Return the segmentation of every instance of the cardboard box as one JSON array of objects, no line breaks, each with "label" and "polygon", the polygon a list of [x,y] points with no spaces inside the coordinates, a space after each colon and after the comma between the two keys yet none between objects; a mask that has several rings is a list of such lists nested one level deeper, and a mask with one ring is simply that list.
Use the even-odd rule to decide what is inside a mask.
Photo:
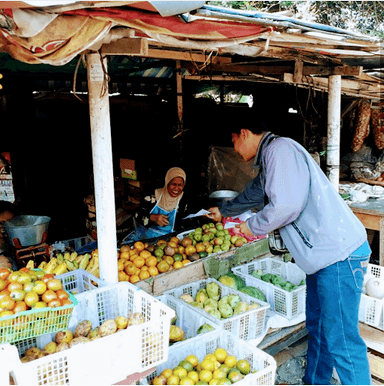
[{"label": "cardboard box", "polygon": [[121,169],[121,177],[124,178],[135,180],[137,180],[137,174],[136,170],[126,169]]},{"label": "cardboard box", "polygon": [[121,157],[120,161],[121,175],[122,178],[132,179],[133,180],[137,180],[137,172],[135,168],[135,160],[127,159],[122,159]]}]

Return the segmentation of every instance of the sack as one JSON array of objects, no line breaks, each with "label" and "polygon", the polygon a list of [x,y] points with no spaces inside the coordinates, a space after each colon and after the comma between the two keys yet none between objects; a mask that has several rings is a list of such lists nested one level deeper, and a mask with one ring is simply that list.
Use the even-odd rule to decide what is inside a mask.
[{"label": "sack", "polygon": [[283,240],[281,237],[279,230],[278,229],[271,232],[268,235],[268,240],[270,252],[275,255],[286,254],[284,253],[289,253],[289,251],[285,245]]}]

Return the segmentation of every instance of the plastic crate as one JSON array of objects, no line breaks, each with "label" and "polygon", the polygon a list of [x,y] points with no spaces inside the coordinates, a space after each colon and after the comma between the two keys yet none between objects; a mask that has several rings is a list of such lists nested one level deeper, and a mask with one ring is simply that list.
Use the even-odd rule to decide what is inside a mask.
[{"label": "plastic crate", "polygon": [[24,339],[37,337],[38,336],[49,333],[55,333],[67,328],[74,308],[78,303],[77,299],[73,295],[69,293],[69,297],[73,304],[64,305],[64,306],[53,308],[48,307],[33,309],[21,312],[17,314],[0,318],[0,343],[13,343]]},{"label": "plastic crate", "polygon": [[[201,334],[198,338],[191,341],[189,345],[183,346],[172,346],[169,350],[169,357],[166,363],[164,363],[157,367],[155,372],[141,381],[141,384],[150,384],[155,376],[160,375],[163,370],[167,368],[173,368],[178,365],[180,361],[184,359],[191,354],[196,355],[200,363],[207,354],[212,353],[218,348],[223,348],[227,351],[228,355],[233,355],[238,359],[247,359],[251,365],[251,373],[246,375],[243,380],[236,382],[236,385],[274,385],[276,373],[276,362],[273,357],[254,346],[238,338],[226,331],[216,331],[210,334]],[[256,369],[257,373],[252,373]]]},{"label": "plastic crate", "polygon": [[73,271],[65,273],[61,275],[57,276],[57,278],[61,279],[64,289],[74,295],[87,291],[106,286],[106,283],[102,280],[82,269],[78,269]]},{"label": "plastic crate", "polygon": [[52,245],[54,250],[59,250],[63,253],[67,247],[68,248],[72,250],[77,251],[79,250],[86,245],[95,241],[91,236],[87,235],[86,236],[67,240],[61,241],[57,241]]},{"label": "plastic crate", "polygon": [[[218,324],[221,328],[230,332],[241,339],[247,340],[254,339],[263,334],[266,318],[267,311],[271,306],[267,303],[259,300],[222,284],[216,280],[211,278],[209,278],[189,283],[165,292],[164,294],[173,296],[176,300],[194,312],[206,317],[210,322]],[[220,289],[221,297],[233,294],[237,294],[241,300],[250,303],[257,303],[261,306],[241,314],[233,316],[227,319],[218,319],[201,309],[190,305],[179,298],[183,293],[188,293],[195,298],[198,291],[199,290],[206,287],[206,285],[211,282],[216,282]]]},{"label": "plastic crate", "polygon": [[206,333],[209,334],[216,330],[221,330],[220,326],[216,323],[214,323],[206,317],[202,315],[196,313],[188,307],[184,306],[181,302],[175,301],[175,297],[168,295],[161,295],[155,298],[162,302],[175,311],[177,317],[175,325],[181,328],[184,332],[185,336],[183,341],[173,343],[171,347],[182,345],[189,345],[192,340],[198,337],[197,332],[198,328],[202,325],[206,323],[211,325],[215,329],[212,331]]},{"label": "plastic crate", "polygon": [[166,361],[168,357],[169,341],[169,330],[170,322],[174,315],[174,311],[161,302],[130,283],[122,282],[76,295],[79,304],[75,307],[68,329],[74,331],[78,323],[84,320],[90,320],[93,328],[102,324],[105,320],[112,319],[120,315],[128,316],[130,312],[141,312],[146,320],[143,324],[135,325],[111,335],[83,344],[77,345],[67,350],[49,355],[27,363],[22,363],[18,357],[28,348],[34,346],[41,348],[47,343],[54,339],[54,335],[40,337],[35,340],[21,342],[17,345],[6,345],[0,346],[6,353],[9,364],[8,368],[17,384],[32,384],[36,385],[51,384],[112,384],[124,380],[127,376],[137,372],[141,373]]},{"label": "plastic crate", "polygon": [[298,285],[302,280],[306,278],[306,274],[295,264],[289,262],[287,263],[276,258],[267,258],[253,261],[249,263],[236,267],[231,268],[232,272],[242,278],[245,282],[246,286],[253,286],[262,291],[271,307],[271,310],[284,317],[291,319],[305,312],[306,292],[306,285],[303,285],[296,289],[290,292],[282,289],[272,284],[256,278],[251,275],[253,271],[261,269],[264,274],[270,273],[279,275],[284,279]]},{"label": "plastic crate", "polygon": [[[384,330],[384,299],[380,299],[374,298],[363,293],[361,297],[359,308],[359,321],[363,322],[374,327]],[[374,277],[384,279],[384,267],[378,265],[372,264],[368,264],[367,273],[374,276]]]}]

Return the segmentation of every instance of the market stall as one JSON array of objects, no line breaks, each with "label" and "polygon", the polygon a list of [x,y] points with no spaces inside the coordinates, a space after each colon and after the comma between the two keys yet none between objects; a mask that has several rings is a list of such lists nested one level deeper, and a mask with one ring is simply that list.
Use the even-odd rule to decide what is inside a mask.
[{"label": "market stall", "polygon": [[[1,326],[4,346],[0,347],[2,362],[9,371],[2,374],[6,379],[10,372],[19,384],[24,382],[24,377],[32,377],[38,384],[95,382],[116,383],[135,373],[139,373],[143,384],[165,376],[163,372],[178,367],[181,358],[186,361],[177,381],[188,371],[201,378],[204,369],[207,379],[225,362],[225,356],[232,356],[232,367],[239,367],[232,379],[248,384],[274,384],[276,364],[272,356],[261,349],[272,345],[266,338],[269,329],[283,329],[280,336],[271,339],[275,343],[295,331],[300,331],[295,339],[305,335],[304,322],[305,287],[301,271],[287,259],[270,256],[266,237],[250,240],[234,237],[214,225],[173,237],[159,239],[152,245],[148,242],[117,247],[109,91],[109,68],[108,57],[120,55],[169,59],[176,69],[177,111],[177,135],[183,135],[183,81],[192,81],[196,67],[202,72],[209,63],[210,81],[251,81],[264,76],[275,81],[328,91],[328,129],[327,160],[328,176],[337,190],[339,184],[340,132],[340,107],[342,95],[369,98],[376,102],[381,99],[380,80],[368,74],[362,76],[363,66],[350,64],[350,55],[343,55],[343,46],[350,52],[354,44],[359,47],[359,55],[381,59],[377,41],[349,34],[338,29],[325,30],[316,25],[304,26],[298,21],[266,18],[260,16],[239,14],[229,20],[214,7],[201,8],[204,2],[184,2],[183,9],[174,9],[175,3],[167,9],[158,8],[151,2],[131,3],[120,9],[121,1],[104,9],[96,1],[89,10],[86,5],[51,7],[43,22],[40,18],[42,9],[29,11],[29,16],[41,23],[55,23],[55,27],[62,27],[69,16],[74,23],[72,36],[55,36],[66,42],[43,51],[29,49],[23,40],[32,31],[9,32],[5,26],[1,31],[2,49],[17,59],[31,65],[44,63],[62,65],[80,54],[87,64],[87,83],[92,147],[97,229],[97,249],[82,253],[79,248],[56,250],[42,251],[52,260],[36,265],[33,258],[24,273],[35,270],[59,278],[73,303],[58,308],[55,312],[72,315],[69,321],[61,317],[56,329],[46,330],[32,326],[36,319],[44,322],[45,314],[28,313],[17,317],[6,314]],[[90,339],[66,351],[32,355],[21,361],[34,346],[43,351],[60,330],[67,329],[75,333],[78,325],[85,320],[91,320],[93,329],[122,316],[127,319],[138,312],[142,313],[139,322],[134,321],[117,332],[117,326],[94,342],[88,337],[89,332],[77,335]],[[268,57],[291,61],[289,66],[255,67],[253,60]],[[20,331],[8,325],[8,320],[27,321],[33,332],[27,336],[20,336]],[[24,22],[22,8],[6,9],[5,16],[15,24]],[[217,356],[202,369],[186,359],[192,353],[201,365],[209,353]],[[230,296],[235,304],[213,309],[212,304]],[[85,356],[92,365],[85,370],[75,365]],[[232,61],[233,53],[249,60],[249,65]],[[105,348],[118,353],[118,357],[104,359]],[[203,245],[195,235],[208,234],[208,244]],[[204,304],[203,295],[211,299],[211,310],[203,309]],[[195,10],[189,22],[178,15]],[[199,327],[210,324],[212,330],[202,334]],[[314,39],[307,31],[318,29],[319,37]],[[132,358],[133,345],[141,355]],[[220,241],[211,243],[222,230]],[[182,69],[189,69],[190,73],[181,76]],[[180,336],[169,336],[174,329]],[[375,217],[374,229],[380,229]],[[213,296],[208,296],[213,287],[216,292]],[[229,249],[214,248],[225,244]],[[295,28],[303,29],[296,36]],[[329,38],[336,39],[329,47]],[[126,356],[132,359],[127,367]],[[198,74],[200,81],[206,74]],[[340,43],[339,34],[345,36]],[[315,54],[321,49],[321,57]]]}]

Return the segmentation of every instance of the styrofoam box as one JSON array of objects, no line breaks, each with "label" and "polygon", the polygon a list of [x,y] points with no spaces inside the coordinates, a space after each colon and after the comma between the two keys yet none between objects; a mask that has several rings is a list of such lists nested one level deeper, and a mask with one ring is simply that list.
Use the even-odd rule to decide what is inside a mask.
[{"label": "styrofoam box", "polygon": [[56,250],[61,250],[59,251],[64,252],[66,248],[70,248],[72,250],[76,251],[80,249],[84,246],[94,241],[94,240],[91,236],[87,235],[86,236],[62,241],[57,241],[53,244],[53,248]]},{"label": "styrofoam box", "polygon": [[[212,353],[218,348],[222,348],[226,350],[228,355],[232,355],[238,359],[245,359],[250,363],[251,367],[251,373],[247,375],[240,381],[236,382],[236,385],[275,385],[276,363],[273,357],[254,346],[236,337],[227,331],[215,331],[209,334],[201,334],[198,338],[191,341],[189,345],[181,346],[172,346],[169,350],[169,356],[167,362],[157,366],[156,371],[148,377],[142,380],[141,384],[150,384],[154,377],[160,374],[164,369],[168,368],[172,369],[179,364],[181,360],[185,359],[189,355],[196,355],[200,363],[208,353]],[[257,370],[256,374],[252,372]]]},{"label": "styrofoam box", "polygon": [[[227,330],[241,339],[247,340],[254,339],[262,334],[265,326],[266,316],[267,311],[271,306],[267,303],[224,285],[212,278],[208,278],[183,285],[168,291],[165,291],[164,294],[173,296],[177,301],[188,307],[194,312],[204,316],[213,323],[217,323],[222,329]],[[188,293],[195,298],[198,291],[206,286],[209,282],[215,282],[219,286],[221,297],[228,295],[237,294],[241,300],[249,303],[257,303],[261,306],[241,314],[233,316],[227,319],[218,319],[201,309],[190,305],[179,298],[183,293]]]},{"label": "styrofoam box", "polygon": [[156,298],[175,311],[177,317],[175,325],[179,327],[184,331],[185,335],[184,340],[179,342],[173,343],[172,346],[189,345],[192,339],[198,337],[197,332],[198,328],[204,324],[209,324],[215,329],[212,331],[206,333],[209,334],[216,330],[221,330],[220,326],[216,323],[214,323],[205,316],[197,313],[190,309],[180,302],[176,301],[174,297],[169,295],[161,295],[156,297]]},{"label": "styrofoam box", "polygon": [[99,278],[82,269],[76,269],[78,270],[71,271],[58,276],[56,277],[62,280],[64,289],[74,295],[87,291],[106,286],[105,282]]},{"label": "styrofoam box", "polygon": [[296,289],[290,292],[282,289],[272,284],[256,278],[251,275],[255,270],[261,269],[264,274],[270,273],[278,275],[296,285],[306,278],[306,274],[297,265],[290,262],[285,262],[276,258],[267,257],[263,259],[253,261],[249,263],[236,267],[231,268],[232,272],[242,278],[245,282],[246,286],[253,286],[262,291],[271,307],[271,310],[284,317],[291,319],[305,312],[306,290],[306,285],[303,285]]},{"label": "styrofoam box", "polygon": [[[384,330],[384,299],[377,299],[362,293],[359,308],[359,321],[366,323],[382,330]],[[372,275],[377,278],[384,280],[384,267],[378,265],[372,264],[368,264],[367,275]]]},{"label": "styrofoam box", "polygon": [[114,334],[83,344],[77,345],[67,350],[46,356],[27,363],[22,363],[18,357],[28,348],[36,345],[41,349],[55,337],[54,333],[50,336],[45,335],[29,341],[20,342],[16,345],[2,345],[0,351],[10,364],[8,368],[17,384],[106,384],[112,384],[123,380],[129,375],[142,372],[157,366],[168,359],[170,321],[175,315],[173,310],[141,289],[127,282],[115,284],[78,294],[77,299],[79,303],[75,308],[68,328],[73,331],[79,322],[90,319],[93,328],[100,325],[106,320],[122,315],[127,316],[132,312],[141,312],[146,320],[143,324],[131,326]]}]

